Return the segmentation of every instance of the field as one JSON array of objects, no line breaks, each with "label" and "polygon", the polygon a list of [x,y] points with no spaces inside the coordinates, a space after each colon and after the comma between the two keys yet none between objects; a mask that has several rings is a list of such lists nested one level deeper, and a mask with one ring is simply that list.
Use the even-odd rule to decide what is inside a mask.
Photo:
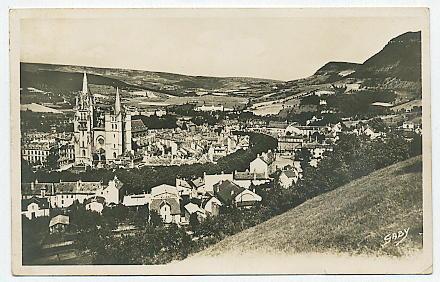
[{"label": "field", "polygon": [[[422,161],[420,156],[396,164],[378,171],[325,194],[318,196],[287,212],[254,227],[227,238],[213,246],[195,255],[195,259],[200,257],[245,255],[249,253],[287,255],[306,253],[364,255],[399,257],[413,253],[422,249],[423,230],[422,215]],[[387,242],[387,237],[391,238],[393,233],[400,234],[407,234],[407,236]]]},{"label": "field", "polygon": [[200,105],[222,105],[228,108],[239,108],[244,107],[248,100],[247,98],[232,96],[202,95],[204,96],[190,97],[168,96],[165,97],[163,96],[155,98],[141,97],[132,98],[125,101],[127,105],[134,105],[143,107],[148,108],[149,106],[156,107],[163,107],[176,105],[180,105],[184,104],[189,103]]}]

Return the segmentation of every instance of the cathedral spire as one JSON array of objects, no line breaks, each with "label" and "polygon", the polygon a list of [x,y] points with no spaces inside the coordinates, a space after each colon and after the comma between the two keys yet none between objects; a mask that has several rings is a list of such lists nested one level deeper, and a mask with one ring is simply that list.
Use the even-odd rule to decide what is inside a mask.
[{"label": "cathedral spire", "polygon": [[85,94],[89,93],[88,92],[88,90],[87,77],[86,72],[84,72],[83,81],[82,93]]},{"label": "cathedral spire", "polygon": [[116,93],[115,108],[115,114],[119,114],[121,110],[121,105],[119,91],[118,87],[117,86]]}]

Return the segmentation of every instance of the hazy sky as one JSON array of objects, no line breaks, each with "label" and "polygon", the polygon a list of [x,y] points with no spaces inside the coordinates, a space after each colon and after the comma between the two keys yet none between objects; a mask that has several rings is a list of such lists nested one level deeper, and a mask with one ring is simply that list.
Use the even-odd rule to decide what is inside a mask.
[{"label": "hazy sky", "polygon": [[25,19],[21,21],[21,61],[123,68],[212,76],[243,76],[289,80],[309,76],[328,61],[344,61],[361,63],[372,55],[381,50],[390,39],[407,31],[416,31],[421,29],[419,18],[399,17],[381,17],[377,18],[363,17],[292,17],[254,16],[250,13],[244,16],[238,13],[232,15],[208,16],[202,11],[196,15],[180,16],[171,15],[163,16],[125,16],[70,18],[61,17],[51,18]]}]

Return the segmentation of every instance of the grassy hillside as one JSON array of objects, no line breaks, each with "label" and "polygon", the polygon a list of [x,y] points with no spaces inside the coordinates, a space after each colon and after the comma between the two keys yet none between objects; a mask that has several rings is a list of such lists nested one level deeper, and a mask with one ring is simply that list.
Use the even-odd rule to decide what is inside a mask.
[{"label": "grassy hillside", "polygon": [[[90,67],[83,66],[28,63],[21,62],[21,87],[39,87],[49,91],[60,90],[77,90],[81,86],[82,76],[82,72],[87,72],[90,78],[88,83],[100,85],[117,86],[126,89],[142,89],[156,91],[176,96],[189,96],[196,95],[196,89],[200,91],[219,92],[242,90],[234,95],[256,96],[263,95],[273,87],[278,81],[266,79],[243,77],[218,77],[194,76],[170,73],[123,69]],[[232,95],[232,92],[227,92]]]},{"label": "grassy hillside", "polygon": [[[422,160],[420,156],[396,164],[375,172],[328,193],[318,196],[287,212],[254,227],[229,237],[195,256],[210,256],[253,253],[272,254],[317,253],[340,253],[374,255],[400,256],[422,248],[422,234],[423,230],[422,215]],[[384,238],[387,234],[403,230],[409,228],[408,236],[397,246],[392,242],[384,246]]]}]

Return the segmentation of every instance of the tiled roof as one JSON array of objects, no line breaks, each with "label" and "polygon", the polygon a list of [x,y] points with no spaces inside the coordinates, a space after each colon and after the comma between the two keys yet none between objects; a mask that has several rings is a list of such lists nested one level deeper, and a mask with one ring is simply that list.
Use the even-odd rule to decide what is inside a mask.
[{"label": "tiled roof", "polygon": [[49,227],[51,227],[57,224],[61,224],[68,225],[70,224],[70,220],[69,216],[65,215],[57,215],[51,219],[49,223]]},{"label": "tiled roof", "polygon": [[213,196],[212,196],[208,198],[206,198],[204,199],[201,204],[201,207],[205,208],[207,204],[211,201],[220,204],[218,205],[222,205],[221,201],[217,198]]},{"label": "tiled roof", "polygon": [[32,203],[36,203],[38,205],[39,209],[49,209],[49,203],[47,198],[41,198],[33,197],[29,199],[22,199],[21,204],[21,210],[23,211],[27,211],[28,206]]},{"label": "tiled roof", "polygon": [[152,199],[150,206],[150,210],[153,210],[157,212],[158,213],[160,213],[160,208],[164,205],[166,204],[170,206],[170,213],[173,215],[177,214],[181,214],[180,207],[180,205],[177,199],[173,198],[169,198],[165,199]]},{"label": "tiled roof", "polygon": [[283,122],[270,121],[267,127],[270,128],[275,128],[284,129],[288,127],[288,124]]},{"label": "tiled roof", "polygon": [[90,203],[95,202],[100,203],[104,205],[105,201],[105,198],[100,196],[94,196],[89,198],[84,201],[84,205],[86,205]]},{"label": "tiled roof", "polygon": [[298,173],[294,170],[287,170],[282,172],[289,178],[293,178],[297,177]]},{"label": "tiled roof", "polygon": [[260,156],[261,159],[269,165],[273,163],[275,160],[275,154],[273,152],[269,152],[267,153],[262,153]]},{"label": "tiled roof", "polygon": [[261,180],[266,179],[265,174],[263,173],[252,173],[247,171],[245,172],[235,172],[234,177],[234,179],[239,180]]},{"label": "tiled roof", "polygon": [[[47,195],[54,194],[91,194],[95,193],[98,189],[106,187],[102,182],[87,182],[79,181],[77,182],[58,182],[50,183],[52,182],[42,183],[35,183],[32,187],[32,183],[22,183],[21,186],[22,190],[22,194],[26,195],[35,195],[40,194],[40,189],[45,189]],[[122,187],[123,183],[116,179],[116,188],[120,189]]]},{"label": "tiled roof", "polygon": [[131,128],[132,132],[139,132],[146,131],[147,129],[147,128],[141,119],[136,119],[131,121]]},{"label": "tiled roof", "polygon": [[184,208],[186,209],[184,210],[187,210],[189,214],[192,214],[196,212],[199,212],[204,214],[206,212],[197,205],[193,203],[189,203],[187,204],[186,204]]},{"label": "tiled roof", "polygon": [[225,180],[214,185],[214,191],[220,201],[226,204],[231,204],[236,195],[237,195],[244,191],[245,189],[228,180]]}]

